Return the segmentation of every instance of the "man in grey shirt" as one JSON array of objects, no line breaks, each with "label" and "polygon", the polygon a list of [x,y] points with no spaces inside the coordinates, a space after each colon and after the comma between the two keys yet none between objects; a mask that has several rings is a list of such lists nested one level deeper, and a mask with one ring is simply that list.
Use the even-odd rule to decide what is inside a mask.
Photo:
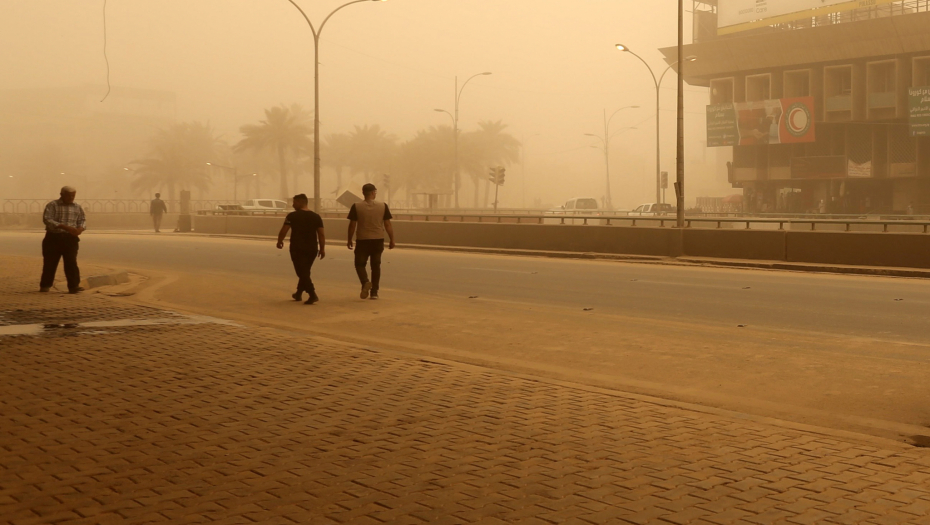
[{"label": "man in grey shirt", "polygon": [[53,284],[59,262],[63,259],[69,293],[75,294],[83,290],[80,286],[80,272],[77,261],[79,237],[85,230],[85,215],[81,206],[74,202],[76,195],[76,191],[73,187],[65,186],[60,190],[60,198],[48,203],[43,214],[43,221],[46,227],[46,234],[42,244],[42,250],[44,262],[40,285],[40,292],[49,292]]},{"label": "man in grey shirt", "polygon": [[[360,295],[361,299],[378,299],[381,273],[381,260],[384,249],[384,238],[386,232],[390,239],[389,249],[395,249],[394,231],[391,222],[392,216],[387,204],[377,201],[377,189],[373,184],[369,183],[363,186],[364,201],[352,205],[348,215],[349,223],[347,247],[353,250],[353,238],[358,239],[355,248],[355,267],[362,286]],[[366,266],[370,258],[371,265],[371,280],[369,280]]]}]

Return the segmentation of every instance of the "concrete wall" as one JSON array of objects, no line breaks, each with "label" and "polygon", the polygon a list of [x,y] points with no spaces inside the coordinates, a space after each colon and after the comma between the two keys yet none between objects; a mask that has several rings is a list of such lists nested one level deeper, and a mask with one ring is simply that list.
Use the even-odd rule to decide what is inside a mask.
[{"label": "concrete wall", "polygon": [[[402,221],[394,221],[398,241],[404,244],[569,252],[664,256],[688,256],[730,259],[745,259],[867,266],[930,268],[930,235],[911,233],[882,233],[860,232],[741,230],[731,229],[687,229],[609,226],[590,226]],[[276,236],[282,224],[281,217],[228,217],[194,216],[194,229],[200,233]],[[348,222],[344,219],[323,219],[329,239],[345,240]]]},{"label": "concrete wall", "polygon": [[684,242],[683,253],[691,256],[735,259],[786,260],[786,231],[715,229],[686,229],[684,233]]},{"label": "concrete wall", "polygon": [[[153,228],[151,217],[146,213],[86,213],[88,230],[144,230]],[[41,213],[0,213],[0,229],[44,229]],[[178,214],[168,214],[163,217],[162,230],[170,231],[176,229]]]},{"label": "concrete wall", "polygon": [[789,231],[786,238],[787,260],[791,262],[804,262],[864,266],[930,268],[930,234],[898,233],[830,232],[803,232]]}]

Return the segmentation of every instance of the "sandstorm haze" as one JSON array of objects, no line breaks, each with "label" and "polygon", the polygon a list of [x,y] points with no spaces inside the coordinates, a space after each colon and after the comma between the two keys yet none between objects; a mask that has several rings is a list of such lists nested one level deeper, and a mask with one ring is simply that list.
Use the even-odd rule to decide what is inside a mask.
[{"label": "sandstorm haze", "polygon": [[[636,126],[614,137],[611,147],[611,180],[614,206],[627,209],[654,199],[654,89],[648,71],[634,57],[617,52],[612,45],[620,41],[634,48],[660,73],[666,66],[658,49],[676,44],[676,1],[644,2],[613,0],[570,2],[516,0],[393,0],[352,5],[333,17],[323,33],[321,52],[321,135],[352,132],[355,126],[376,125],[403,143],[431,126],[448,126],[451,119],[433,108],[453,109],[453,82],[487,70],[494,74],[471,81],[462,97],[460,127],[463,133],[476,130],[479,122],[500,122],[526,149],[526,205],[554,205],[576,196],[604,197],[604,156],[585,133],[603,134],[603,112],[638,104],[615,117],[612,130]],[[81,189],[83,198],[144,198],[150,192],[132,193],[126,183],[134,175],[118,169],[145,155],[156,129],[184,122],[208,123],[227,147],[241,141],[240,127],[264,119],[264,110],[280,104],[313,108],[313,41],[301,14],[285,0],[168,0],[156,2],[109,0],[107,7],[107,48],[113,92],[105,102],[107,68],[104,59],[103,0],[61,1],[35,0],[9,2],[0,26],[5,52],[0,59],[0,100],[18,101],[0,122],[0,133],[16,140],[0,147],[0,191],[4,198],[45,198],[57,181],[38,180],[46,173],[79,172],[62,178]],[[55,108],[64,92],[73,95],[87,112],[119,113],[119,95],[128,91],[162,99],[166,105],[144,125],[130,124],[117,145],[88,144],[80,138],[46,131],[59,127]],[[706,89],[686,86],[689,199],[730,194],[718,153],[703,146]],[[675,79],[671,73],[663,86],[663,170],[674,171]],[[508,180],[501,192],[501,206],[518,208],[524,203],[522,166],[517,160],[508,166]],[[229,199],[231,186],[222,172],[213,172],[209,189],[195,193],[195,198]],[[340,0],[298,1],[315,23],[344,2]],[[323,168],[323,198],[331,197],[337,181],[334,170]],[[261,187],[262,196],[277,197],[276,173],[268,173]],[[312,194],[312,177],[305,166],[297,190]],[[472,183],[463,174],[463,205],[471,205]],[[18,121],[42,112],[41,125],[20,126]],[[366,174],[356,173],[353,180],[365,183]]]}]

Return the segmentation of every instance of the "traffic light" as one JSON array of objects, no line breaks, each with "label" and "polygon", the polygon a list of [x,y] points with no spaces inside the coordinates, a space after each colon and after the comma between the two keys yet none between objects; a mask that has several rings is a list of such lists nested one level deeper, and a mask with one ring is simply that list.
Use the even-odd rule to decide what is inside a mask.
[{"label": "traffic light", "polygon": [[496,168],[490,168],[489,173],[489,181],[498,186],[503,186],[505,179],[505,167],[498,167]]},{"label": "traffic light", "polygon": [[662,171],[661,174],[661,188],[663,189],[667,189],[668,187],[668,172],[666,171]]},{"label": "traffic light", "polygon": [[391,185],[390,179],[390,175],[388,174],[383,174],[383,184],[387,190],[388,189],[389,189]]}]

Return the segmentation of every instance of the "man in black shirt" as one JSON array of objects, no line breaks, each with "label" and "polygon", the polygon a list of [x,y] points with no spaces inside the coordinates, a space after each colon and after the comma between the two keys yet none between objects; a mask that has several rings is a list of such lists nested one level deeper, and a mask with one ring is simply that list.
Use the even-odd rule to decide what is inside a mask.
[{"label": "man in black shirt", "polygon": [[[310,276],[312,266],[317,256],[322,260],[325,256],[325,244],[324,225],[321,216],[308,209],[308,197],[304,194],[298,194],[293,199],[293,207],[295,211],[288,214],[278,237],[277,248],[282,249],[284,245],[284,239],[289,230],[293,230],[290,237],[290,255],[299,280],[296,293],[291,296],[297,301],[302,300],[302,295],[305,291],[310,295],[305,304],[314,304],[319,300]],[[317,242],[319,239],[319,248]]]}]

